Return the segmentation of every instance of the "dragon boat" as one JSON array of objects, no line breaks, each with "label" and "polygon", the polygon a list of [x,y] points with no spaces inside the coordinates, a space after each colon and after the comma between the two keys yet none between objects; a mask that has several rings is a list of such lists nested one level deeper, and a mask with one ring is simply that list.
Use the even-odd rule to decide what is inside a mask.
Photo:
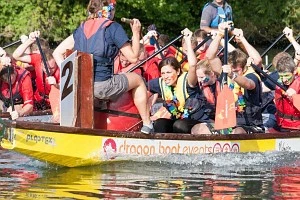
[{"label": "dragon boat", "polygon": [[204,154],[225,153],[239,153],[281,151],[300,151],[300,131],[296,130],[291,132],[277,133],[213,135],[200,135],[165,133],[155,133],[147,135],[137,131],[141,129],[141,121],[130,94],[126,94],[116,102],[99,101],[94,99],[93,94],[93,64],[91,55],[75,51],[68,56],[61,65],[60,112],[59,122],[52,122],[52,118],[55,113],[46,111],[19,118],[14,121],[10,120],[8,113],[1,113],[0,134],[2,148],[22,154],[45,162],[68,167],[74,167],[96,165],[112,162],[132,160],[137,158],[145,160],[158,156],[165,156],[170,154],[193,155],[200,156]]}]

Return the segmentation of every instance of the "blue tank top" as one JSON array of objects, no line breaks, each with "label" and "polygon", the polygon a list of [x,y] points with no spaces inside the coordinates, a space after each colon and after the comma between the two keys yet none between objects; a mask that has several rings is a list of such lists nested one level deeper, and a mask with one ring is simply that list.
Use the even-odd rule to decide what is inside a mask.
[{"label": "blue tank top", "polygon": [[74,45],[74,49],[80,51],[92,54],[94,63],[94,82],[98,82],[107,80],[112,77],[113,73],[113,67],[114,59],[117,54],[119,49],[115,46],[108,43],[105,36],[108,32],[106,30],[113,22],[107,19],[101,18],[89,20],[83,23],[74,31],[73,35],[75,43]]}]

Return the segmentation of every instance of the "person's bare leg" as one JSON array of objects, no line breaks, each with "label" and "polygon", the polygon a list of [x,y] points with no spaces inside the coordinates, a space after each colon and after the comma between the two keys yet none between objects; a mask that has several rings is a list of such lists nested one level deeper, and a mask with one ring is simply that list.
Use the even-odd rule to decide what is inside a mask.
[{"label": "person's bare leg", "polygon": [[135,106],[136,106],[142,119],[144,125],[149,125],[151,124],[149,107],[148,108],[147,100],[148,96],[147,95],[147,89],[145,84],[141,77],[138,74],[134,73],[127,73],[125,74],[128,80],[129,86],[128,91],[131,90],[132,90],[132,94]]},{"label": "person's bare leg", "polygon": [[238,127],[234,129],[232,133],[233,134],[246,134],[247,133],[242,127]]},{"label": "person's bare leg", "polygon": [[206,123],[201,123],[194,125],[191,131],[191,134],[195,135],[206,134],[212,134],[208,127],[207,127]]}]

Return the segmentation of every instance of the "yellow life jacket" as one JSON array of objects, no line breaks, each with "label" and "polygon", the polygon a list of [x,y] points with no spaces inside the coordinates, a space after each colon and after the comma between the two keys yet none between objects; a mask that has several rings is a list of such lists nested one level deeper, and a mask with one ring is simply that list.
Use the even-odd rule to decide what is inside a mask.
[{"label": "yellow life jacket", "polygon": [[189,96],[189,95],[186,88],[187,80],[186,81],[187,76],[187,72],[183,72],[178,78],[176,86],[174,88],[174,93],[171,91],[170,87],[166,85],[161,76],[159,79],[159,83],[162,94],[162,98],[166,101],[167,100],[173,100],[174,94],[175,94],[176,97],[179,103],[177,108],[181,113],[184,111],[184,107],[186,100]]}]

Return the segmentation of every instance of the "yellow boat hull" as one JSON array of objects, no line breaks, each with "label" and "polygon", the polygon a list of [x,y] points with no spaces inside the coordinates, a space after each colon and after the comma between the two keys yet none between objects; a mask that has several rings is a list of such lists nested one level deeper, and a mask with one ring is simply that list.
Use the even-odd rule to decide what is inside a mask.
[{"label": "yellow boat hull", "polygon": [[237,153],[256,152],[279,151],[300,151],[300,133],[294,133],[294,136],[282,134],[274,136],[270,134],[250,135],[245,135],[201,136],[183,135],[179,136],[175,134],[154,134],[149,136],[133,132],[131,137],[130,133],[125,134],[116,132],[112,134],[104,130],[99,130],[95,133],[88,134],[88,129],[81,132],[79,128],[74,134],[72,131],[67,132],[63,132],[44,130],[32,130],[24,128],[12,127],[6,129],[5,134],[1,142],[1,146],[5,149],[10,149],[19,153],[30,156],[39,160],[64,166],[73,167],[95,165],[115,161],[119,161],[130,160],[143,157],[144,161],[147,157],[160,156],[171,154],[197,155],[209,153]]}]

